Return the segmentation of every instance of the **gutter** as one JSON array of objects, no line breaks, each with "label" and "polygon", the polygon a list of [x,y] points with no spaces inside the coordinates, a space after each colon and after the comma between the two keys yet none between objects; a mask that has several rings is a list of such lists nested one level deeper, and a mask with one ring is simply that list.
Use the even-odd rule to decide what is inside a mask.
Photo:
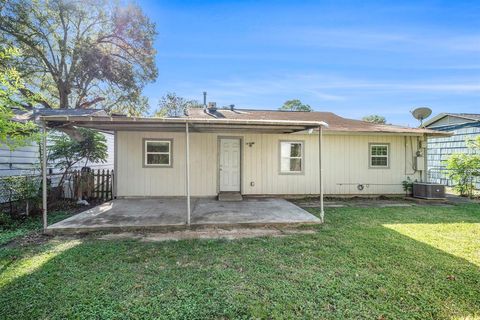
[{"label": "gutter", "polygon": [[110,123],[153,123],[176,124],[183,124],[187,123],[194,124],[234,124],[257,125],[285,125],[310,126],[315,127],[322,126],[327,127],[328,123],[321,121],[303,121],[281,120],[269,120],[257,119],[253,120],[233,119],[210,119],[178,118],[153,118],[123,117],[119,118],[115,117],[98,117],[68,116],[41,116],[40,119],[47,122],[73,122]]},{"label": "gutter", "polygon": [[79,116],[41,116],[40,119],[46,121],[72,121],[81,121],[100,122],[104,121],[113,122],[147,122],[170,123],[236,123],[254,124],[256,123],[269,124],[300,124],[323,125],[327,123],[321,121],[304,121],[282,120],[274,120],[252,119],[245,120],[241,119],[224,119],[216,118],[218,119],[192,118],[153,118],[131,117],[95,117],[87,116],[89,117]]}]

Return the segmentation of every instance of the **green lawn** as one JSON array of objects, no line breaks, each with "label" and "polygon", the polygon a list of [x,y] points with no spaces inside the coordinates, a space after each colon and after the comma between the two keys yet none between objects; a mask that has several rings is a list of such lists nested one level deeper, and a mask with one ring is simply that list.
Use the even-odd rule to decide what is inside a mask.
[{"label": "green lawn", "polygon": [[160,318],[204,319],[209,318],[303,318],[340,319],[351,318],[374,319],[480,319],[480,205],[450,207],[372,208],[342,208],[326,210],[326,225],[316,227],[317,233],[274,238],[261,238],[237,240],[207,240],[146,243],[132,240],[110,241],[89,238],[62,240],[57,238],[43,245],[0,248],[0,306],[1,319],[34,319],[95,318],[99,319]]}]

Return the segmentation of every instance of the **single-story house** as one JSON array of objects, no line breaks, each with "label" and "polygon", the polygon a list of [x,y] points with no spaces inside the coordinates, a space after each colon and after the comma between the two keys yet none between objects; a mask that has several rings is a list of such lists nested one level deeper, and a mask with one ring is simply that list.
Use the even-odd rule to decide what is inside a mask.
[{"label": "single-story house", "polygon": [[[423,127],[434,130],[451,133],[451,136],[443,136],[433,137],[428,140],[428,150],[427,154],[428,168],[428,177],[431,182],[440,183],[448,185],[452,185],[452,181],[447,176],[445,170],[445,162],[449,156],[455,153],[469,153],[474,152],[467,146],[466,141],[469,139],[476,139],[480,134],[480,114],[454,113],[441,113],[424,122]],[[477,182],[477,188],[480,189],[480,179]]]},{"label": "single-story house", "polygon": [[428,129],[376,124],[344,118],[329,112],[300,112],[234,109],[218,109],[212,108],[191,108],[184,117],[172,118],[142,118],[119,116],[47,116],[42,118],[46,126],[54,128],[84,127],[115,132],[115,171],[114,192],[116,198],[131,198],[187,196],[189,206],[191,197],[215,197],[223,193],[233,193],[246,196],[376,195],[394,195],[403,193],[402,182],[408,178],[421,181],[426,179],[426,154],[427,138],[431,136],[443,136],[449,134]]}]

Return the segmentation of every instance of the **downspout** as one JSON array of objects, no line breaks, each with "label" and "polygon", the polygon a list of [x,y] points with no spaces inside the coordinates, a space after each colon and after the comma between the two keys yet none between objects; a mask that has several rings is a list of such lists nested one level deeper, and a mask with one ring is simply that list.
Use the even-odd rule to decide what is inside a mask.
[{"label": "downspout", "polygon": [[187,121],[185,124],[186,142],[185,147],[186,145],[186,186],[187,206],[187,217],[186,222],[188,226],[190,226],[191,216],[190,194],[190,165],[189,144],[189,126]]},{"label": "downspout", "polygon": [[407,155],[408,157],[407,150],[407,136],[404,136],[404,173],[406,178],[408,174],[406,173],[408,172],[407,169]]},{"label": "downspout", "polygon": [[41,168],[42,172],[42,208],[43,228],[45,233],[48,225],[47,218],[47,147],[46,149],[47,141],[47,130],[46,123],[44,120],[42,123],[42,164]]}]

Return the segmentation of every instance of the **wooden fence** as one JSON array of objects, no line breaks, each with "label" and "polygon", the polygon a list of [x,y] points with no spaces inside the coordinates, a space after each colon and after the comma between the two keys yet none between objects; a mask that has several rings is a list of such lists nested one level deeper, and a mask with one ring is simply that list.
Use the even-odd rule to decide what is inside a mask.
[{"label": "wooden fence", "polygon": [[88,172],[83,172],[79,170],[74,170],[72,173],[73,186],[74,192],[77,198],[83,197],[81,198],[104,200],[109,200],[113,199],[113,190],[114,170],[97,169],[99,170],[92,170]]},{"label": "wooden fence", "polygon": [[[87,171],[76,170],[68,172],[62,179],[63,173],[51,174],[47,176],[47,182],[48,202],[49,206],[53,205],[60,200],[65,199],[77,200],[80,199],[106,201],[113,199],[113,188],[114,174],[113,170],[98,169]],[[0,212],[8,212],[11,216],[24,213],[30,208],[36,211],[41,210],[42,184],[42,177],[39,175],[31,175],[29,176],[13,176],[0,178]],[[63,181],[59,187],[60,181]]]}]

